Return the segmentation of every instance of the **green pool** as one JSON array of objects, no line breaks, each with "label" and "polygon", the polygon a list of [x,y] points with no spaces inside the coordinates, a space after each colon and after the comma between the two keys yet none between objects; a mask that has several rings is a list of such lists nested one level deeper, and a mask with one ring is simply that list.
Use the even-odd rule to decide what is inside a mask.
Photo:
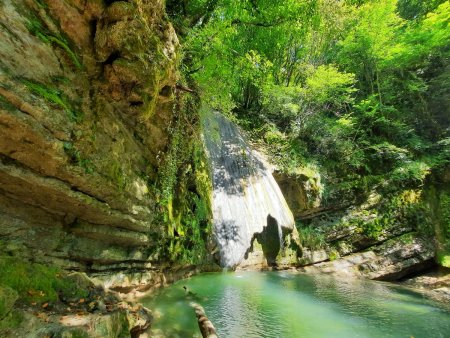
[{"label": "green pool", "polygon": [[[243,338],[306,337],[406,337],[450,337],[450,312],[441,304],[425,299],[420,295],[409,290],[386,283],[349,279],[337,279],[330,276],[294,274],[287,272],[238,272],[234,273],[201,274],[188,280],[180,281],[165,289],[155,296],[143,300],[144,305],[154,310],[156,318],[152,329],[155,335],[163,333],[167,337],[200,337],[194,312],[188,304],[193,301],[200,303],[215,326],[220,337]],[[182,286],[184,286],[197,295],[187,295]]]}]

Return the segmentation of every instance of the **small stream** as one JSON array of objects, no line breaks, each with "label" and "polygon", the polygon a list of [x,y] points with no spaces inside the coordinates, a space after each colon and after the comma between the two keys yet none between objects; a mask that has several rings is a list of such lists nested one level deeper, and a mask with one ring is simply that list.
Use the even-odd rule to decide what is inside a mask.
[{"label": "small stream", "polygon": [[[400,337],[411,338],[450,337],[450,313],[439,304],[427,299],[411,290],[390,284],[366,280],[338,279],[329,276],[297,274],[286,272],[232,272],[203,274],[176,283],[150,298],[143,299],[143,304],[154,311],[155,319],[152,330],[155,335],[163,332],[165,337],[200,337],[194,312],[188,305],[192,300],[201,304],[222,338],[233,338],[318,337]],[[187,287],[194,295],[189,295],[184,291],[183,286]]]}]

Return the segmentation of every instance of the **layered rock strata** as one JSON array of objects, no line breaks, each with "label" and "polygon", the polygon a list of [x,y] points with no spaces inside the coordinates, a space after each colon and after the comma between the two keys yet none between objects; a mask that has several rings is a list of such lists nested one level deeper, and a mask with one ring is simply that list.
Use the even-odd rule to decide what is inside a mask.
[{"label": "layered rock strata", "polygon": [[48,262],[70,269],[95,272],[148,269],[156,259],[154,247],[163,226],[154,221],[157,210],[151,187],[156,178],[161,153],[165,151],[170,137],[168,130],[174,117],[173,92],[176,80],[177,37],[164,12],[164,2],[157,0],[113,1],[87,1],[69,0],[59,1],[4,0],[0,4],[0,253],[15,255],[41,262]]}]

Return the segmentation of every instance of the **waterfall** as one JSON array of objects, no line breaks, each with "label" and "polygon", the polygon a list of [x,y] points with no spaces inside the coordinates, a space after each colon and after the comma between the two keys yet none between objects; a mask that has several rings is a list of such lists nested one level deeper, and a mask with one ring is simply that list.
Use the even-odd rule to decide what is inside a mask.
[{"label": "waterfall", "polygon": [[294,227],[294,219],[277,183],[273,178],[270,166],[263,160],[262,156],[250,147],[236,125],[218,112],[209,112],[203,116],[202,120],[204,132],[204,140],[211,168],[213,185],[212,205],[214,233],[219,250],[221,267],[232,267],[238,266],[250,248],[256,236],[260,236],[266,258],[274,259],[279,251],[283,248],[283,229],[289,233]]}]

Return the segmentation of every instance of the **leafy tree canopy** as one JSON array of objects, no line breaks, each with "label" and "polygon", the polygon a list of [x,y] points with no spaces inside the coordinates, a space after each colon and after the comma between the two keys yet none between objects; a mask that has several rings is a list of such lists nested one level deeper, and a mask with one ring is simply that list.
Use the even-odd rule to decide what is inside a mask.
[{"label": "leafy tree canopy", "polygon": [[448,154],[450,115],[449,102],[450,2],[441,0],[420,1],[415,0],[193,0],[168,1],[166,6],[183,40],[183,72],[197,82],[204,103],[233,116],[237,122],[250,131],[257,142],[267,145],[274,161],[283,169],[288,171],[303,163],[313,163],[319,166],[325,178],[332,182],[351,182],[347,185],[354,192],[362,185],[375,185],[387,178],[404,173],[401,186],[418,183],[423,177],[423,168],[439,170],[449,164]]}]

